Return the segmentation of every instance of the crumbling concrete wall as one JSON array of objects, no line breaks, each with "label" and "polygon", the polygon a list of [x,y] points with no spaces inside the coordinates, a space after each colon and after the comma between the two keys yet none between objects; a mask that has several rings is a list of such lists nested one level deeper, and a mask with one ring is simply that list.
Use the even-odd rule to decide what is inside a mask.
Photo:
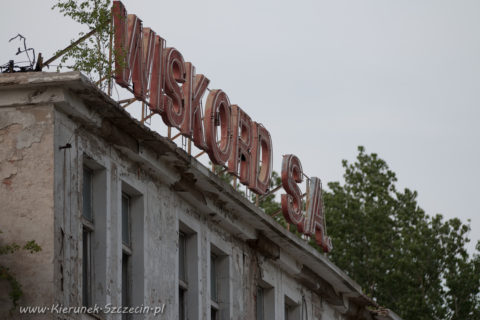
[{"label": "crumbling concrete wall", "polygon": [[[141,194],[144,202],[144,261],[144,294],[140,303],[150,306],[166,306],[160,319],[176,319],[178,311],[178,236],[184,224],[198,241],[198,255],[187,263],[198,264],[198,300],[193,318],[207,320],[210,316],[210,256],[212,245],[226,253],[230,262],[229,277],[231,296],[228,319],[240,320],[255,319],[257,286],[261,284],[273,289],[275,309],[271,319],[280,320],[284,317],[285,295],[289,295],[299,308],[303,307],[309,319],[337,319],[336,312],[308,289],[300,284],[287,272],[275,264],[274,260],[265,257],[255,249],[220,226],[214,216],[202,214],[184,198],[185,192],[175,191],[175,185],[168,183],[153,171],[147,169],[129,154],[133,150],[110,143],[109,137],[97,134],[89,125],[67,116],[59,110],[55,114],[55,141],[56,245],[59,250],[55,256],[58,303],[65,305],[81,305],[81,212],[81,169],[84,161],[97,163],[105,173],[108,182],[105,186],[108,190],[106,219],[108,223],[105,230],[97,230],[105,233],[108,247],[104,262],[106,271],[106,277],[103,281],[104,290],[100,293],[105,297],[96,300],[100,303],[121,304],[121,277],[120,273],[121,257],[120,199],[123,184],[128,184]],[[102,121],[96,111],[81,106],[95,124]],[[151,314],[143,315],[147,319],[159,319]],[[116,315],[106,315],[106,319],[116,319]],[[129,137],[120,137],[121,141],[127,141]]]},{"label": "crumbling concrete wall", "polygon": [[[53,223],[53,134],[53,105],[18,106],[12,107],[0,105],[0,231],[0,245],[15,243],[21,246],[31,240],[35,240],[43,250],[33,254],[24,250],[20,250],[14,253],[0,256],[1,265],[8,267],[22,286],[23,295],[19,301],[20,306],[50,305],[53,301]],[[18,314],[9,315],[11,302],[8,296],[9,285],[3,280],[0,284],[0,318],[5,319],[18,316]],[[22,319],[29,319],[27,315]],[[31,315],[30,318],[39,318]]]}]

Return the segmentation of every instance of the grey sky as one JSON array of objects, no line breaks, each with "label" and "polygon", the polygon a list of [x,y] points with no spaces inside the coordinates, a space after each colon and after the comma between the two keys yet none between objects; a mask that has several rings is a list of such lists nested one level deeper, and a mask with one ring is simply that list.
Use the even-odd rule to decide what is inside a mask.
[{"label": "grey sky", "polygon": [[[264,124],[273,136],[274,156],[274,169],[279,172],[282,154],[293,153],[299,157],[307,174],[320,177],[324,182],[342,179],[341,159],[354,160],[357,145],[364,145],[368,152],[377,152],[397,175],[400,187],[408,187],[419,192],[419,205],[430,214],[441,213],[445,216],[472,220],[470,237],[476,241],[480,239],[480,186],[480,125],[480,2],[458,0],[404,1],[338,1],[273,1],[231,0],[201,1],[143,1],[123,0],[128,12],[136,14],[150,27],[167,40],[167,45],[177,47],[187,60],[193,62],[197,69],[211,80],[210,88],[220,88],[227,92],[231,102],[239,105],[255,120]],[[83,28],[49,9],[55,1],[18,0],[5,2],[0,13],[0,41],[1,45],[0,64],[12,59],[15,49],[6,41],[19,32],[28,38],[28,44],[48,57],[68,44]]]}]

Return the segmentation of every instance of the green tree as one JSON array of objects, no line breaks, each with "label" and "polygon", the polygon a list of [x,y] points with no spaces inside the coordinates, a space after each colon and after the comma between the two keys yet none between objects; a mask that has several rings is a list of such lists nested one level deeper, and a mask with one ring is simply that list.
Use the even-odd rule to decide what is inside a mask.
[{"label": "green tree", "polygon": [[[51,9],[57,9],[62,13],[77,22],[88,27],[89,31],[97,30],[92,36],[73,47],[62,56],[59,68],[63,67],[67,62],[72,64],[70,68],[83,71],[94,81],[98,81],[101,88],[105,89],[106,84],[100,80],[108,76],[112,71],[112,67],[109,61],[109,41],[111,33],[110,23],[111,19],[111,0],[57,0],[56,4]],[[78,36],[83,36],[86,34],[82,32]]]},{"label": "green tree", "polygon": [[441,215],[429,216],[417,205],[417,192],[406,189],[402,191],[396,190],[396,174],[389,169],[387,164],[375,154],[366,154],[363,147],[358,147],[359,153],[355,162],[351,164],[343,160],[345,183],[333,182],[328,184],[330,190],[324,192],[325,209],[328,220],[328,230],[334,244],[334,250],[329,254],[329,258],[360,284],[366,293],[376,299],[378,303],[392,309],[406,319],[479,319],[480,261],[478,255],[470,258],[465,249],[470,229],[469,224],[464,224],[458,219],[444,220]]}]

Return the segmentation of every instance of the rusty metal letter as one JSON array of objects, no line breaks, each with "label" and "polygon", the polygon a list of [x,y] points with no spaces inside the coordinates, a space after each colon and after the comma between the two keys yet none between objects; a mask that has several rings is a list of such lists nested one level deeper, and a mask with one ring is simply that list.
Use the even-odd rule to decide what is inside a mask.
[{"label": "rusty metal letter", "polygon": [[141,100],[145,100],[148,86],[149,75],[153,60],[154,41],[155,33],[148,28],[145,32],[147,38],[144,42],[144,32],[142,28],[142,21],[134,14],[127,15],[125,7],[120,1],[114,1],[112,9],[115,37],[115,78],[117,83],[123,87],[128,87],[130,83],[130,75],[132,79],[134,95]]},{"label": "rusty metal letter", "polygon": [[143,71],[143,55],[142,26],[142,22],[136,15],[130,14],[127,16],[128,26],[128,39],[127,60],[129,68],[132,72],[132,79],[134,94],[137,98],[144,99],[146,94],[145,88],[145,84],[143,82],[142,72]]},{"label": "rusty metal letter", "polygon": [[310,236],[314,235],[316,240],[317,244],[323,248],[324,252],[330,252],[333,247],[330,237],[326,234],[325,217],[323,209],[322,190],[320,178],[312,177],[310,180],[306,215],[303,233],[304,233]]},{"label": "rusty metal letter", "polygon": [[183,102],[183,91],[179,84],[185,82],[185,63],[182,55],[176,48],[167,48],[164,52],[165,87],[165,92],[167,96],[166,103],[162,117],[165,123],[169,126],[173,126],[179,129],[185,117],[185,108]]},{"label": "rusty metal letter", "polygon": [[186,80],[182,88],[183,89],[185,109],[185,117],[181,127],[182,134],[193,139],[195,146],[203,150],[206,149],[202,119],[202,109],[200,103],[209,83],[209,79],[202,75],[195,75],[195,67],[189,62],[185,62]]},{"label": "rusty metal letter", "polygon": [[251,157],[251,150],[253,141],[252,128],[252,120],[238,105],[232,105],[232,129],[233,137],[232,151],[228,163],[228,172],[238,177],[241,183],[245,185],[249,185],[250,181]]},{"label": "rusty metal letter", "polygon": [[[232,147],[232,139],[231,108],[228,96],[221,90],[211,90],[208,96],[206,104],[204,121],[205,127],[205,137],[207,148],[207,152],[212,162],[218,165],[224,165],[227,161],[229,159]],[[221,127],[220,141],[217,142],[217,130],[219,126]]]},{"label": "rusty metal letter", "polygon": [[290,223],[299,226],[299,230],[302,226],[304,221],[304,216],[302,212],[302,204],[301,200],[302,194],[300,189],[297,184],[303,182],[303,172],[300,160],[294,155],[291,154],[283,156],[281,173],[282,185],[286,192],[286,194],[281,194],[281,204],[283,216]]},{"label": "rusty metal letter", "polygon": [[272,170],[272,142],[270,134],[264,126],[254,121],[253,128],[252,160],[250,174],[250,181],[249,188],[254,192],[258,194],[265,194],[269,188]]},{"label": "rusty metal letter", "polygon": [[156,36],[155,32],[148,28],[141,28],[141,20],[140,23],[140,29],[142,32],[139,48],[137,49],[139,54],[141,54],[140,58],[137,54],[136,59],[140,59],[140,63],[135,63],[133,70],[132,81],[133,83],[134,95],[141,98],[145,100],[151,72],[154,59],[155,41]]},{"label": "rusty metal letter", "polygon": [[128,32],[127,27],[127,12],[122,2],[118,1],[114,1],[112,7],[112,12],[114,28],[114,36],[115,68],[115,79],[118,84],[123,87],[128,87],[129,85],[130,70],[127,61],[126,53],[127,51]]},{"label": "rusty metal letter", "polygon": [[163,91],[164,85],[164,72],[162,60],[163,52],[165,45],[165,40],[157,35],[155,41],[155,46],[153,62],[151,79],[150,80],[150,85],[149,106],[151,111],[157,113],[161,114],[164,110],[164,104],[165,96]]}]

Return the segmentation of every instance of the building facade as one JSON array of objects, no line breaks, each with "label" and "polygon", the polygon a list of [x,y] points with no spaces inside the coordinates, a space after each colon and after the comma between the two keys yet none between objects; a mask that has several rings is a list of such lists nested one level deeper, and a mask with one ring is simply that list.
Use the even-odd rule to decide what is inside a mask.
[{"label": "building facade", "polygon": [[173,142],[140,123],[80,73],[38,73],[0,74],[0,226],[2,243],[35,241],[43,248],[39,253],[20,252],[1,256],[1,264],[10,268],[22,286],[24,294],[19,301],[20,307],[49,307],[45,310],[9,311],[8,284],[0,282],[0,318],[40,319],[246,319],[302,320],[307,319],[400,319],[390,310],[378,310],[376,303],[363,294],[361,288],[326,257],[292,234]]}]

